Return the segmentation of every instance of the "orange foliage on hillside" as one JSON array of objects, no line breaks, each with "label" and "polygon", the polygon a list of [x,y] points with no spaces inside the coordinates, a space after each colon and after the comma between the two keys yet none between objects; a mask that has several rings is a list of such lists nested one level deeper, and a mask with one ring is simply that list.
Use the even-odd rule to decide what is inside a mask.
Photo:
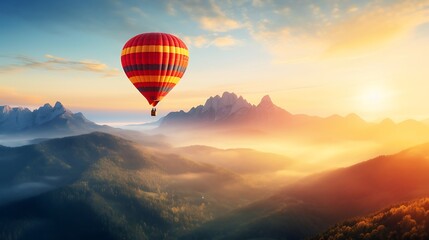
[{"label": "orange foliage on hillside", "polygon": [[381,211],[375,214],[366,217],[356,218],[337,225],[313,239],[326,240],[371,239],[429,239],[429,198],[424,198],[418,200],[406,203],[390,208]]}]

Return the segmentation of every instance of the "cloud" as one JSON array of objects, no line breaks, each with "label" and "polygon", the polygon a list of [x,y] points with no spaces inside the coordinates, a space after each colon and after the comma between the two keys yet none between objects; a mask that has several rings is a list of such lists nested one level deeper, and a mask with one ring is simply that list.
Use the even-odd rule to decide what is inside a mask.
[{"label": "cloud", "polygon": [[[125,1],[115,1],[117,0],[108,1],[90,0],[85,2],[70,0],[64,0],[60,2],[55,0],[46,0],[39,2],[28,0],[18,0],[16,1],[8,1],[2,2],[0,10],[0,18],[7,16],[11,25],[17,24],[18,22],[29,23],[33,26],[35,26],[41,30],[52,31],[63,31],[68,28],[101,33],[116,36],[120,33],[131,33],[143,29],[141,23],[133,18],[140,17],[145,12],[139,11],[138,6],[144,6],[146,11],[148,6],[152,8],[159,8],[159,3],[151,4],[143,4],[133,0]],[[150,27],[144,27],[149,31]]]},{"label": "cloud", "polygon": [[[325,53],[328,57],[345,54],[366,52],[374,49],[393,40],[401,37],[407,34],[414,28],[428,20],[426,15],[429,11],[424,9],[423,1],[419,3],[411,4],[408,2],[398,3],[392,6],[386,7],[376,7],[368,11],[362,12],[353,16],[346,20],[338,23],[329,28],[324,37],[330,40],[329,45]],[[358,10],[350,10],[356,8],[351,8],[347,12],[358,13]]]},{"label": "cloud", "polygon": [[108,67],[106,64],[93,60],[80,60],[78,61],[70,60],[48,54],[45,55],[45,60],[40,61],[26,56],[21,56],[9,57],[18,63],[4,66],[0,66],[0,72],[21,71],[31,69],[39,69],[60,71],[69,70],[73,70],[93,72],[102,74],[105,76],[115,76],[119,74],[119,72],[117,69]]},{"label": "cloud", "polygon": [[350,13],[358,11],[360,9],[357,7],[353,6],[351,7],[347,10],[349,13]]},{"label": "cloud", "polygon": [[174,16],[175,16],[177,12],[173,4],[171,3],[173,2],[168,2],[166,5],[166,10],[169,15]]},{"label": "cloud", "polygon": [[[228,15],[234,14],[226,11],[221,7],[218,3],[220,2],[211,1],[185,0],[183,1],[171,1],[166,4],[167,9],[175,9],[174,14],[176,14],[177,10],[181,10],[185,14],[189,16],[199,25],[201,29],[210,32],[226,32],[237,29],[242,28],[243,24]],[[170,11],[168,11],[171,15]]]},{"label": "cloud", "polygon": [[190,37],[192,36],[185,36],[183,40],[189,46],[194,46],[198,48],[200,48],[208,46],[209,41],[206,36],[199,35],[201,36]]},{"label": "cloud", "polygon": [[309,5],[309,7],[311,10],[314,16],[315,14],[316,16],[320,14],[321,10],[320,12],[320,7],[314,4],[310,4],[312,5]]},{"label": "cloud", "polygon": [[228,18],[224,16],[219,16],[215,17],[201,17],[199,21],[201,28],[208,31],[217,32],[225,32],[236,29],[241,27],[241,25],[236,21],[232,19]]},{"label": "cloud", "polygon": [[148,14],[144,12],[141,8],[135,6],[130,8],[130,13],[131,11],[134,15],[134,13],[141,17],[146,17],[144,18],[148,17]]},{"label": "cloud", "polygon": [[227,16],[227,14],[223,11],[222,10],[220,6],[218,5],[213,1],[211,1],[211,6],[212,14],[214,14],[214,16],[203,16],[199,18],[199,22],[202,29],[209,31],[216,32],[225,32],[236,29],[241,28],[242,26],[239,22]]},{"label": "cloud", "polygon": [[252,3],[253,6],[256,7],[263,7],[267,4],[272,3],[272,0],[253,0]]},{"label": "cloud", "polygon": [[303,35],[293,35],[291,28],[286,27],[276,31],[272,31],[266,30],[252,33],[254,39],[265,46],[274,58],[274,63],[297,63],[315,60],[314,59],[318,56],[322,54],[324,50],[324,46],[323,42],[318,41],[314,38]]},{"label": "cloud", "polygon": [[429,1],[412,0],[381,4],[378,0],[358,8],[354,6],[342,7],[344,14],[342,14],[340,8],[334,5],[326,15],[319,6],[309,5],[310,12],[313,17],[308,19],[306,24],[294,25],[295,24],[273,26],[274,21],[261,21],[252,24],[247,28],[253,39],[265,46],[274,57],[276,62],[297,62],[313,60],[323,58],[353,57],[367,54],[398,39],[403,39],[411,33],[419,25],[429,21]]},{"label": "cloud", "polygon": [[223,36],[219,36],[216,34],[210,34],[210,35],[188,36],[186,36],[183,38],[185,42],[188,46],[194,46],[198,48],[204,48],[208,47],[213,46],[220,48],[227,48],[239,45],[240,41],[232,36],[231,35]]},{"label": "cloud", "polygon": [[234,46],[239,44],[239,41],[231,36],[227,36],[223,37],[218,37],[213,40],[213,44],[218,47],[229,47]]},{"label": "cloud", "polygon": [[282,15],[286,15],[290,14],[291,10],[289,7],[282,7],[278,9],[276,9],[275,8],[274,13]]}]

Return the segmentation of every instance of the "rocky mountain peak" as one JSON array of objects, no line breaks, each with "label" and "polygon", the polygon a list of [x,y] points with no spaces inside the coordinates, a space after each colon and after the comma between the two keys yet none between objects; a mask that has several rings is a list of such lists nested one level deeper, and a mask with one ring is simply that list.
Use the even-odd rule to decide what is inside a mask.
[{"label": "rocky mountain peak", "polygon": [[236,102],[238,98],[236,94],[227,92],[222,93],[222,97],[218,95],[214,96],[216,97],[211,97],[208,99],[207,100],[204,106],[206,108],[217,108],[225,106],[232,105]]},{"label": "rocky mountain peak", "polygon": [[62,103],[58,101],[57,101],[54,106],[54,109],[64,109],[64,107]]},{"label": "rocky mountain peak", "polygon": [[269,107],[274,106],[274,105],[269,95],[265,95],[261,100],[259,104],[258,103],[258,107]]},{"label": "rocky mountain peak", "polygon": [[12,108],[10,106],[6,105],[4,106],[0,106],[0,112],[2,113],[6,113],[10,112]]},{"label": "rocky mountain peak", "polygon": [[51,120],[69,111],[64,108],[64,107],[60,102],[56,102],[55,106],[53,107],[48,103],[47,103],[42,107],[41,107],[35,111],[34,110],[35,116],[35,123],[38,125],[42,124]]},{"label": "rocky mountain peak", "polygon": [[52,106],[48,103],[44,104],[41,108],[40,106],[38,110],[45,110],[52,109]]},{"label": "rocky mountain peak", "polygon": [[263,97],[258,106],[253,105],[241,96],[231,92],[224,92],[223,94],[210,97],[206,100],[205,104],[194,107],[188,112],[181,111],[169,113],[162,121],[162,125],[177,125],[182,123],[201,122],[223,122],[231,120],[235,121],[242,118],[247,119],[251,119],[255,115],[265,114],[269,112],[275,112],[281,114],[286,111],[274,105],[271,99],[268,95]]},{"label": "rocky mountain peak", "polygon": [[27,108],[17,107],[12,108],[8,106],[0,106],[0,132],[10,132],[26,130],[39,127],[43,125],[50,124],[56,121],[60,124],[58,119],[62,119],[62,121],[72,121],[77,124],[87,124],[92,126],[96,124],[94,124],[88,120],[81,114],[74,114],[69,110],[65,108],[61,102],[56,102],[53,108],[49,103],[47,103],[37,109],[32,111]]},{"label": "rocky mountain peak", "polygon": [[203,107],[202,112],[214,112],[214,114],[218,116],[215,118],[220,118],[225,117],[234,113],[242,109],[247,109],[253,106],[240,96],[239,98],[235,93],[224,92],[221,96],[217,95],[208,99]]}]

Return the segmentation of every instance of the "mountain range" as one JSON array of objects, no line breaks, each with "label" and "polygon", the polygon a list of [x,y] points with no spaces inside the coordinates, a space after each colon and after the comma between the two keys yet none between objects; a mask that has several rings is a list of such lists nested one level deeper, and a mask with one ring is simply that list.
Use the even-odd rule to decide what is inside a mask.
[{"label": "mountain range", "polygon": [[250,136],[287,139],[313,141],[342,141],[347,140],[358,141],[374,140],[391,143],[399,142],[404,144],[410,142],[410,146],[429,141],[429,126],[425,123],[414,120],[407,120],[397,123],[387,118],[377,123],[365,121],[357,115],[352,113],[346,116],[333,115],[328,117],[321,117],[302,114],[293,114],[279,107],[272,102],[271,98],[267,95],[262,98],[259,104],[253,105],[243,98],[234,93],[224,92],[222,96],[218,95],[207,99],[204,105],[191,108],[188,112],[183,111],[172,112],[160,119],[157,131],[167,134],[173,130],[175,134],[183,133],[188,134],[199,133],[235,137]]},{"label": "mountain range", "polygon": [[370,160],[348,167],[309,176],[289,185],[275,194],[263,200],[251,204],[205,224],[195,230],[183,239],[284,239],[304,239],[312,236],[332,225],[348,218],[367,214],[396,203],[429,196],[428,182],[429,160],[429,143],[402,151],[393,155],[380,156]]},{"label": "mountain range", "polygon": [[[290,113],[276,106],[272,103],[271,98],[267,95],[262,98],[260,103],[256,106],[251,104],[241,96],[239,97],[234,93],[224,92],[221,96],[217,95],[207,99],[204,105],[200,105],[192,108],[187,112],[182,111],[169,113],[163,118],[160,124],[160,127],[170,127],[179,126],[181,127],[195,125],[205,126],[226,125],[236,123],[242,123],[246,124],[250,121],[259,121],[263,119],[270,121],[274,120],[276,118],[282,118],[286,119],[290,117]],[[267,114],[269,114],[270,118],[267,118]]]},{"label": "mountain range", "polygon": [[60,102],[56,102],[53,107],[48,103],[32,111],[27,108],[20,107],[0,106],[0,145],[13,146],[20,146],[32,143],[36,143],[48,139],[90,133],[96,131],[108,133],[144,144],[154,146],[165,146],[169,145],[164,136],[158,134],[151,137],[141,132],[134,131],[111,127],[106,125],[99,125],[89,120],[80,112],[74,113],[68,109]]},{"label": "mountain range", "polygon": [[[291,162],[275,156],[269,165],[263,168],[264,154],[247,150],[220,150],[199,146],[181,148],[175,153],[162,147],[157,149],[105,133],[97,132],[89,134],[49,140],[36,144],[13,148],[0,146],[0,239],[32,239],[36,236],[41,236],[45,239],[91,239],[95,238],[112,239],[242,239],[260,238],[265,239],[302,239],[314,236],[332,225],[348,218],[367,214],[395,203],[428,196],[429,143],[405,150],[393,155],[383,155],[349,167],[320,173],[291,182],[274,193],[249,182],[242,176],[251,173],[270,172],[274,168],[288,166]],[[248,159],[249,165],[242,159],[243,168],[213,156],[199,161],[188,159],[190,152],[196,152],[195,159],[210,155],[229,156],[231,162],[253,154],[256,159]]]},{"label": "mountain range", "polygon": [[[264,96],[258,105],[253,105],[243,98],[238,96],[234,93],[224,92],[223,94],[208,98],[204,105],[200,105],[192,108],[187,112],[182,111],[172,112],[159,120],[159,126],[155,133],[168,134],[173,128],[175,133],[217,133],[222,136],[227,134],[231,137],[244,135],[249,136],[287,138],[296,140],[305,139],[332,141],[375,139],[390,142],[400,141],[416,144],[428,141],[429,128],[427,124],[413,120],[408,120],[398,123],[386,119],[378,123],[366,122],[355,114],[350,114],[344,117],[337,115],[326,117],[311,116],[303,114],[292,114],[274,104],[268,95]],[[73,135],[99,131],[110,132],[113,128],[98,125],[85,118],[82,113],[74,113],[63,106],[59,101],[53,107],[48,104],[32,111],[27,108],[4,106],[0,106],[0,135],[26,135],[35,134],[40,137],[53,135],[60,136]],[[415,132],[421,133],[416,136]]]},{"label": "mountain range", "polygon": [[12,108],[9,106],[0,106],[0,134],[20,134],[24,135],[26,134],[43,133],[47,134],[51,132],[66,134],[72,134],[89,132],[103,129],[105,126],[98,125],[86,119],[82,113],[74,113],[64,107],[60,102],[57,102],[53,107],[48,103],[41,107],[32,111],[27,108],[18,107]]},{"label": "mountain range", "polygon": [[106,133],[97,132],[89,134],[49,140],[36,144],[13,148],[0,146],[0,239],[32,239],[36,236],[47,239],[169,239],[208,220],[258,199],[264,191],[247,183],[238,174],[210,164],[195,162],[175,154],[166,153]]},{"label": "mountain range", "polygon": [[[256,106],[232,93],[225,93],[208,99],[205,104],[184,112],[171,113],[162,119],[158,131],[173,134],[166,137],[159,135],[149,135],[98,125],[86,119],[82,114],[69,111],[59,102],[53,107],[48,104],[34,111],[23,108],[1,107],[0,134],[8,136],[48,136],[56,139],[38,139],[38,143],[17,147],[0,147],[0,239],[148,239],[303,239],[313,237],[328,238],[334,236],[361,236],[371,229],[371,237],[381,239],[387,234],[381,225],[393,232],[392,221],[405,226],[398,234],[414,234],[413,225],[422,235],[428,227],[414,213],[416,209],[426,208],[425,202],[409,203],[411,207],[392,217],[382,211],[384,218],[368,214],[397,203],[428,196],[429,143],[419,145],[391,155],[383,155],[347,167],[334,169],[302,177],[299,170],[306,169],[310,159],[293,159],[281,155],[241,148],[223,149],[199,145],[172,147],[166,140],[186,131],[197,142],[204,136],[211,138],[215,132],[224,142],[246,131],[247,137],[239,141],[255,140],[261,145],[270,137],[295,139],[310,138],[314,141],[340,143],[350,140],[363,140],[392,145],[396,149],[395,142],[402,141],[409,145],[423,141],[429,135],[425,124],[412,120],[396,123],[388,119],[378,123],[369,123],[353,114],[343,117],[335,115],[327,118],[292,114],[276,106],[267,95]],[[283,175],[292,171],[298,176],[292,177]],[[364,229],[360,226],[369,222],[373,224]],[[359,220],[346,219],[366,215]],[[320,155],[324,152],[314,151],[313,156]],[[404,207],[392,207],[393,211]]]}]

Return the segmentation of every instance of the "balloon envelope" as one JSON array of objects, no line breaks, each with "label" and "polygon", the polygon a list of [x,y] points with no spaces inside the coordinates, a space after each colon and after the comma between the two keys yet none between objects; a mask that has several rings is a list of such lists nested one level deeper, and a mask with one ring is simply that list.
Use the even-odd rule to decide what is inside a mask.
[{"label": "balloon envelope", "polygon": [[187,67],[189,58],[187,46],[177,37],[173,35],[165,33],[144,33],[136,36],[127,41],[122,50],[121,61],[124,71],[131,82],[147,100],[151,106],[155,106],[172,90],[182,77]]}]

